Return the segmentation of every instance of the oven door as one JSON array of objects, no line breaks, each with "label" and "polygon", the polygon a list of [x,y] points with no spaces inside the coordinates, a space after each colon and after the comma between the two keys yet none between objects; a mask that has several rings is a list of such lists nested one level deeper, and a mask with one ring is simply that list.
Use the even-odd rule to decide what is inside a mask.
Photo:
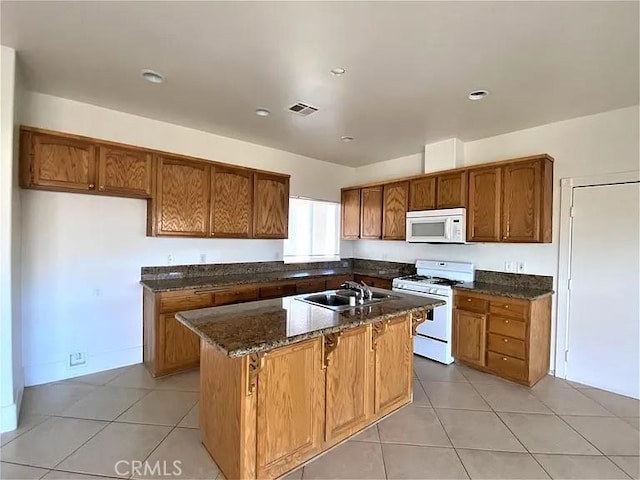
[{"label": "oven door", "polygon": [[451,338],[452,310],[450,303],[451,297],[412,291],[397,288],[393,288],[394,291],[417,296],[436,299],[445,301],[448,304],[433,308],[432,314],[434,319],[425,321],[417,327],[417,334],[442,342],[449,342]]},{"label": "oven door", "polygon": [[441,216],[435,217],[412,217],[408,216],[406,223],[406,241],[412,243],[447,243],[451,242],[452,232],[452,217]]}]

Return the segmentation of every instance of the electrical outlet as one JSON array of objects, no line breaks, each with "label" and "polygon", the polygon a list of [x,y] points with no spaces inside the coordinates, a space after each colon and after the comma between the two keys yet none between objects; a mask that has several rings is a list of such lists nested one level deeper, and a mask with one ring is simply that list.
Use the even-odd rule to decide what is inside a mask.
[{"label": "electrical outlet", "polygon": [[102,292],[100,288],[95,288],[93,292],[94,294],[94,296],[99,297],[102,295]]},{"label": "electrical outlet", "polygon": [[518,273],[525,273],[525,270],[526,266],[524,262],[517,262],[516,267],[517,274]]},{"label": "electrical outlet", "polygon": [[173,255],[169,254],[167,257],[167,265],[173,265]]},{"label": "electrical outlet", "polygon": [[514,272],[515,270],[515,266],[513,261],[505,261],[505,271],[508,272]]},{"label": "electrical outlet", "polygon": [[200,256],[200,262],[201,264],[205,264],[207,261],[207,257],[206,253],[201,253]]},{"label": "electrical outlet", "polygon": [[87,363],[86,357],[86,353],[82,352],[77,352],[69,355],[69,367],[76,367],[84,365]]}]

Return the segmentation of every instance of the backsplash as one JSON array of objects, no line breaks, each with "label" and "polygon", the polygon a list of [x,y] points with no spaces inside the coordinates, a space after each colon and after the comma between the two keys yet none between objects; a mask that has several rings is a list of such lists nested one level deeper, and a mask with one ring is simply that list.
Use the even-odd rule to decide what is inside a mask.
[{"label": "backsplash", "polygon": [[522,274],[483,270],[475,270],[475,276],[474,281],[478,283],[486,283],[502,285],[507,285],[515,287],[549,290],[553,289],[553,276]]},{"label": "backsplash", "polygon": [[141,267],[141,280],[156,280],[178,278],[190,278],[224,275],[252,274],[295,271],[322,270],[338,270],[343,269],[351,271],[377,272],[401,276],[415,273],[415,268],[413,264],[348,258],[337,261],[294,263],[285,263],[281,261],[234,263],[159,266]]}]

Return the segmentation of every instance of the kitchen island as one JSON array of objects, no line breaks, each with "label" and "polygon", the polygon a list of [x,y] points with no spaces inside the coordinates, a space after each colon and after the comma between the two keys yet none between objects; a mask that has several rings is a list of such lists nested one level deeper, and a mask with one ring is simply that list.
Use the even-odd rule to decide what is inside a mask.
[{"label": "kitchen island", "polygon": [[298,296],[176,313],[178,320],[201,338],[200,379],[200,424],[204,445],[227,478],[277,478],[357,433],[412,400],[412,339],[418,324],[428,320],[429,312],[443,301],[373,289],[376,294],[393,296],[378,303],[336,311],[302,301]]}]

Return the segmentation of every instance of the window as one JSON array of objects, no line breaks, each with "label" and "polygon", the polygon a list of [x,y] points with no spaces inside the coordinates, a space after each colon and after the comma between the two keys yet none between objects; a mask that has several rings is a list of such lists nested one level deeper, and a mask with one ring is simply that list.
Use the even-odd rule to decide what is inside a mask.
[{"label": "window", "polygon": [[291,197],[289,207],[289,237],[284,243],[284,261],[290,263],[297,262],[331,260],[339,259],[340,240],[339,235],[339,218],[340,204],[336,203]]}]

